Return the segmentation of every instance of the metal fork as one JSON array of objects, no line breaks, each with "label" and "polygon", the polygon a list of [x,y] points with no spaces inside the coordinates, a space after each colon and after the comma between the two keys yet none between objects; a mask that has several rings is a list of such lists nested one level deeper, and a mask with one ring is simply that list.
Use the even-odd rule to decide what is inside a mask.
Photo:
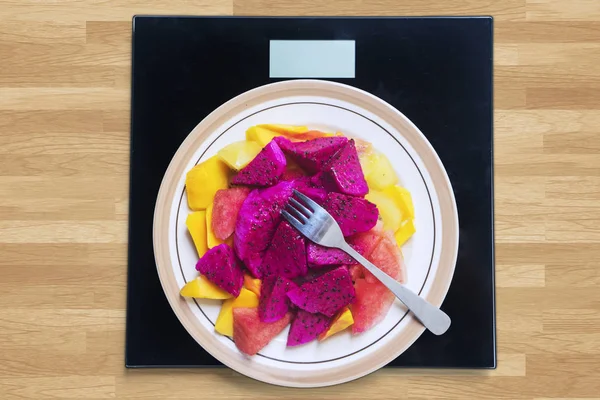
[{"label": "metal fork", "polygon": [[366,259],[351,247],[345,240],[339,225],[329,213],[316,202],[294,189],[294,197],[290,198],[286,208],[282,213],[283,217],[294,227],[310,240],[322,246],[341,249],[361,264],[388,288],[392,291],[397,298],[407,307],[426,328],[436,335],[440,335],[446,332],[451,323],[449,316],[395,280]]}]

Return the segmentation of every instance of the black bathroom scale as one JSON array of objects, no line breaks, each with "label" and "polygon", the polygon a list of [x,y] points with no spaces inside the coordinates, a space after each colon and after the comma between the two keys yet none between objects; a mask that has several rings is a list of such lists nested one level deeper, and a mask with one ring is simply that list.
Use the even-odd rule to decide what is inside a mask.
[{"label": "black bathroom scale", "polygon": [[369,92],[394,106],[418,126],[436,150],[449,175],[458,207],[460,234],[458,258],[452,284],[441,308],[453,318],[450,330],[442,336],[435,336],[427,331],[405,352],[388,365],[395,367],[459,368],[496,368],[494,282],[492,106],[492,48],[493,26],[492,17],[436,18],[320,18],[170,17],[138,16],[133,19],[131,159],[126,351],[126,367],[214,367],[222,365],[205,351],[185,330],[171,309],[160,284],[154,259],[152,235],[154,207],[161,180],[174,154],[184,139],[200,121],[221,104],[250,89],[282,80],[304,78],[325,79],[350,85]]}]

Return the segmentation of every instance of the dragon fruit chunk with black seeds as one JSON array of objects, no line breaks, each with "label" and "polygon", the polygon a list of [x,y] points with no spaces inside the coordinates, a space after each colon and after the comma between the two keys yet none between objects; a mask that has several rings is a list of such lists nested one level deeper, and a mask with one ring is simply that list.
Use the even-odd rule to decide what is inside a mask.
[{"label": "dragon fruit chunk with black seeds", "polygon": [[317,187],[311,182],[311,178],[307,176],[294,179],[292,181],[294,185],[295,189],[304,194],[308,197],[320,204],[322,204],[325,199],[327,195],[327,191],[321,187]]},{"label": "dragon fruit chunk with black seeds", "polygon": [[359,233],[368,231],[376,225],[378,220],[379,212],[376,205],[362,198],[351,196],[333,192],[329,192],[322,206],[329,212],[339,225],[344,236],[350,236]]},{"label": "dragon fruit chunk with black seeds", "polygon": [[307,176],[305,172],[306,171],[304,171],[298,167],[294,166],[295,167],[290,167],[290,163],[289,162],[281,177],[281,180],[291,181],[292,180],[305,177]]},{"label": "dragon fruit chunk with black seeds", "polygon": [[242,266],[239,260],[232,249],[227,244],[223,243],[208,250],[196,264],[196,269],[210,281],[224,290],[236,297],[240,294],[241,289],[243,285],[244,277]]},{"label": "dragon fruit chunk with black seeds", "polygon": [[322,314],[312,313],[299,309],[292,323],[288,335],[287,346],[289,347],[304,344],[310,342],[318,337],[318,335],[327,330],[330,324],[330,318]]},{"label": "dragon fruit chunk with black seeds", "polygon": [[340,136],[336,137],[328,137],[318,138],[301,142],[292,142],[288,140],[278,139],[278,143],[283,151],[287,154],[299,165],[307,171],[311,173],[315,173],[321,170],[329,161],[333,155],[345,145],[349,140],[345,137]]},{"label": "dragon fruit chunk with black seeds", "polygon": [[323,175],[321,180],[325,187],[330,190],[354,196],[363,196],[367,194],[369,190],[361,167],[355,145],[354,140],[349,140],[338,152],[333,155],[328,163],[323,168]]},{"label": "dragon fruit chunk with black seeds", "polygon": [[320,188],[325,188],[325,183],[326,177],[325,177],[323,172],[321,171],[310,177],[311,184],[315,187]]},{"label": "dragon fruit chunk with black seeds", "polygon": [[[320,268],[342,264],[350,265],[358,263],[353,258],[343,251],[335,248],[329,248],[307,241],[307,263],[309,268]],[[377,225],[368,231],[355,234],[347,238],[347,243],[363,256],[368,258],[372,252],[381,240],[383,234]]]},{"label": "dragon fruit chunk with black seeds", "polygon": [[231,180],[232,184],[258,186],[270,186],[278,182],[283,174],[286,167],[286,158],[282,151],[273,139],[264,147],[254,159],[235,176]]},{"label": "dragon fruit chunk with black seeds", "polygon": [[287,295],[292,303],[299,308],[312,313],[320,313],[325,315],[331,317],[343,307],[351,303],[355,297],[355,291],[353,286],[351,277],[346,267],[342,266],[335,269],[304,283],[299,287],[288,292]]},{"label": "dragon fruit chunk with black seeds", "polygon": [[296,284],[288,279],[280,276],[271,276],[266,278],[262,281],[259,305],[259,316],[261,321],[266,322],[276,322],[285,316],[288,312],[290,308],[290,303],[286,293],[298,287]]},{"label": "dragon fruit chunk with black seeds", "polygon": [[357,262],[346,253],[340,249],[324,247],[311,242],[307,244],[306,250],[308,267],[311,268],[319,268],[336,265],[345,264],[354,264]]},{"label": "dragon fruit chunk with black seeds", "polygon": [[307,271],[306,250],[306,242],[305,237],[301,234],[286,221],[281,221],[274,234],[271,242],[265,254],[261,268],[262,277],[273,276],[282,276],[290,279],[305,275]]},{"label": "dragon fruit chunk with black seeds", "polygon": [[265,253],[281,220],[281,211],[292,194],[294,186],[291,182],[283,181],[272,187],[252,190],[239,210],[234,233],[234,248],[238,256],[256,278],[262,278],[261,267]]}]

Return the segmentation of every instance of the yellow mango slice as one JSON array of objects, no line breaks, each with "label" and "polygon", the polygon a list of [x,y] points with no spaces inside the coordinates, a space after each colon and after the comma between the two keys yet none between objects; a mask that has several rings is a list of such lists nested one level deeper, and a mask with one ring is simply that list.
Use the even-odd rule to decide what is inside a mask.
[{"label": "yellow mango slice", "polygon": [[186,221],[186,225],[190,234],[192,238],[197,251],[199,257],[201,257],[205,254],[208,249],[207,244],[207,234],[206,211],[195,211],[188,215]]},{"label": "yellow mango slice", "polygon": [[308,127],[304,126],[285,125],[281,124],[262,124],[257,126],[263,128],[282,134],[300,134],[308,131]]},{"label": "yellow mango slice", "polygon": [[[216,237],[212,228],[212,215],[214,203],[211,202],[208,206],[206,210],[206,227],[207,235],[206,233],[207,240],[207,244],[208,250],[220,244],[228,242],[227,240],[223,241]],[[232,238],[233,234],[231,237]]]},{"label": "yellow mango slice", "polygon": [[261,279],[253,278],[251,275],[245,274],[244,279],[244,288],[248,289],[254,293],[258,296],[260,296],[261,283]]},{"label": "yellow mango slice", "polygon": [[363,172],[369,188],[377,190],[383,190],[388,187],[394,185],[398,182],[398,178],[392,166],[387,157],[383,154],[374,150],[369,152],[365,152],[365,156],[359,158]]},{"label": "yellow mango slice", "polygon": [[226,189],[228,186],[230,169],[219,157],[215,156],[192,168],[186,175],[186,189],[189,207],[195,211],[206,209],[212,202],[216,191],[220,189]]},{"label": "yellow mango slice", "polygon": [[242,287],[240,294],[237,298],[232,298],[224,301],[221,309],[215,324],[215,330],[222,335],[233,336],[233,308],[253,308],[258,307],[259,299],[257,295],[249,290]]},{"label": "yellow mango slice", "polygon": [[234,170],[238,171],[245,167],[249,162],[253,160],[262,148],[259,144],[254,141],[243,140],[245,141],[233,142],[220,150],[217,154],[220,158],[222,160]]},{"label": "yellow mango slice", "polygon": [[334,136],[334,134],[326,132],[315,130],[309,130],[302,133],[288,133],[284,134],[287,138],[293,142],[296,141],[301,141],[312,140],[317,138],[330,137]]},{"label": "yellow mango slice", "polygon": [[281,135],[278,133],[260,126],[253,126],[246,131],[246,140],[256,142],[260,147],[264,147],[275,137]]},{"label": "yellow mango slice", "polygon": [[180,291],[180,295],[184,297],[215,299],[229,299],[233,297],[231,294],[223,290],[211,282],[204,276],[202,275],[188,282]]},{"label": "yellow mango slice", "polygon": [[373,148],[363,148],[363,152],[357,152],[359,156],[359,160],[363,174],[365,178],[373,172],[374,165],[373,158]]},{"label": "yellow mango slice", "polygon": [[349,308],[346,307],[340,311],[337,316],[333,321],[331,325],[328,330],[319,335],[318,339],[321,341],[333,335],[346,329],[351,326],[354,322],[352,314]]},{"label": "yellow mango slice", "polygon": [[396,202],[392,197],[385,193],[374,190],[372,190],[364,197],[369,201],[375,204],[379,211],[380,216],[383,221],[383,229],[395,232],[401,225],[403,218],[401,211]]},{"label": "yellow mango slice", "polygon": [[403,222],[400,228],[396,231],[395,235],[395,240],[398,246],[400,247],[406,243],[412,236],[416,232],[416,228],[414,224],[414,219],[410,219]]},{"label": "yellow mango slice", "polygon": [[385,189],[384,192],[389,195],[395,199],[402,212],[405,219],[412,219],[415,217],[414,210],[414,206],[411,194],[406,188],[395,185]]}]

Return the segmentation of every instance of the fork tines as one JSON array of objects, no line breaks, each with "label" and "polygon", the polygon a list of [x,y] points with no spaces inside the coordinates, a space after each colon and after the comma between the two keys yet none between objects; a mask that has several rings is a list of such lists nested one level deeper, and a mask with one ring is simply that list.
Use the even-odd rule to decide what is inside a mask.
[{"label": "fork tines", "polygon": [[306,223],[313,213],[317,210],[318,204],[308,197],[296,190],[294,190],[294,194],[300,201],[293,197],[291,197],[286,205],[286,209],[281,213],[289,223],[298,228],[295,224],[302,225]]}]

